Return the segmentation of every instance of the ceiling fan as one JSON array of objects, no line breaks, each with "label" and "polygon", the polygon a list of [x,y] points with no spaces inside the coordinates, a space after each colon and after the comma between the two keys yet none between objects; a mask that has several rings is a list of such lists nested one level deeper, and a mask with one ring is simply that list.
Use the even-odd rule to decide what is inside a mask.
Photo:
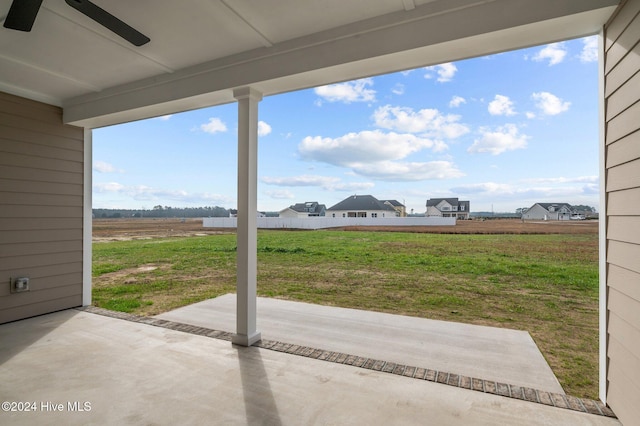
[{"label": "ceiling fan", "polygon": [[[65,0],[67,4],[136,46],[141,46],[149,42],[149,38],[106,11],[88,0]],[[33,25],[43,0],[13,0],[8,14],[4,23],[5,28],[27,32],[31,31]]]}]

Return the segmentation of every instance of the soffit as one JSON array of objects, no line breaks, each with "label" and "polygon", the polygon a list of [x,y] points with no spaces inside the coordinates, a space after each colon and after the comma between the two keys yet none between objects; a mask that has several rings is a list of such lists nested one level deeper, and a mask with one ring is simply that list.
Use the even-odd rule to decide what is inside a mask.
[{"label": "soffit", "polygon": [[[70,7],[62,0],[44,0],[32,31],[27,33],[0,28],[0,90],[63,107],[66,121],[74,124],[95,127],[233,101],[233,88],[250,85],[268,95],[531,45],[597,32],[615,9],[618,0],[333,0],[314,1],[284,0],[191,0],[187,2],[168,0],[93,0],[100,6],[150,37],[151,42],[141,47],[134,47]],[[0,20],[5,17],[12,1],[0,0]]]}]

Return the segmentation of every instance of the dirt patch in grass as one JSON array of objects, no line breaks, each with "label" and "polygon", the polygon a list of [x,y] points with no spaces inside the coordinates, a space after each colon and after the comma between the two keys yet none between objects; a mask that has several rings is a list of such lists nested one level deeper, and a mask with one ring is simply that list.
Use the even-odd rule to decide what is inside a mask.
[{"label": "dirt patch in grass", "polygon": [[93,219],[93,242],[118,241],[174,237],[198,236],[235,233],[235,230],[224,229],[204,228],[202,219],[196,218],[183,219],[173,218],[123,218],[118,219]]},{"label": "dirt patch in grass", "polygon": [[156,270],[161,267],[168,269],[169,265],[161,265],[150,264],[146,265],[143,265],[107,273],[100,275],[99,280],[94,280],[93,286],[107,285],[117,283],[131,284],[136,282],[138,277],[142,274]]}]

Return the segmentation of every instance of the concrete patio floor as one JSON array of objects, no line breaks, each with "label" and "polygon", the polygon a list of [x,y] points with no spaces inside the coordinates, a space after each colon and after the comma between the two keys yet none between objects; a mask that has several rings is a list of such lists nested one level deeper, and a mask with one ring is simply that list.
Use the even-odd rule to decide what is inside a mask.
[{"label": "concrete patio floor", "polygon": [[[525,331],[480,326],[352,309],[348,309],[259,297],[257,298],[258,330],[262,332],[262,338],[409,365],[537,389],[545,391],[564,394],[562,387],[530,335]],[[235,321],[236,299],[235,294],[227,294],[219,297],[183,307],[157,316],[162,319],[230,332],[235,332]]]},{"label": "concrete patio floor", "polygon": [[574,411],[407,377],[255,347],[234,347],[228,341],[77,310],[67,310],[0,326],[0,401],[32,402],[36,412],[0,412],[0,424],[32,425],[47,424],[237,424],[293,425],[330,424],[423,424],[446,425],[490,424],[529,425],[620,425],[616,419]]}]

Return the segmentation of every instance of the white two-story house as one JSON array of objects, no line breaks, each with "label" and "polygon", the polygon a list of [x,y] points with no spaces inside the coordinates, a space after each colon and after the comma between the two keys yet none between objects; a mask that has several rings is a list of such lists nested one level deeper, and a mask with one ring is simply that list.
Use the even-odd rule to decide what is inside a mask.
[{"label": "white two-story house", "polygon": [[433,198],[428,200],[427,199],[425,216],[446,217],[454,217],[458,219],[469,219],[470,209],[470,201],[461,201],[457,198]]}]

